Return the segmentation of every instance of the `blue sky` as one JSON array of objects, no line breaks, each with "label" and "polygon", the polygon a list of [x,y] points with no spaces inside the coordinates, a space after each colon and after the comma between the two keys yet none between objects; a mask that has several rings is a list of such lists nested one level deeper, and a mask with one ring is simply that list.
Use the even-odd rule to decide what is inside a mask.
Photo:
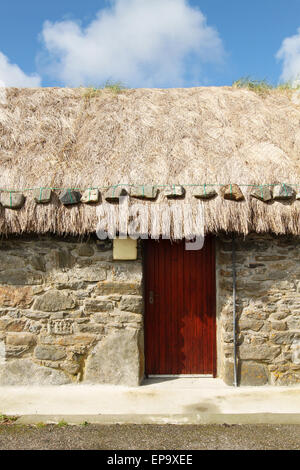
[{"label": "blue sky", "polygon": [[275,84],[282,80],[296,80],[300,70],[300,0],[246,0],[86,0],[82,2],[67,0],[53,0],[49,3],[38,0],[13,0],[2,2],[0,21],[0,83],[9,86],[55,86],[102,85],[107,79],[120,80],[129,86],[171,87],[176,86],[218,85],[231,85],[234,80],[244,76],[268,80]]}]

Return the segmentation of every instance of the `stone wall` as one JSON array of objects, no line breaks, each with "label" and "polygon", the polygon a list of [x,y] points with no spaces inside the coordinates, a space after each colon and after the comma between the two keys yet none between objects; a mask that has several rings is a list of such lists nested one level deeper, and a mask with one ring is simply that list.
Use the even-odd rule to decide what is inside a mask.
[{"label": "stone wall", "polygon": [[[300,238],[277,237],[262,235],[252,235],[245,239],[239,238],[236,241],[237,310],[238,368],[239,382],[243,385],[257,385],[266,384],[287,385],[300,383]],[[232,290],[232,243],[230,237],[220,237],[217,244],[217,300],[219,335],[219,375],[229,384],[233,384],[233,359]]]},{"label": "stone wall", "polygon": [[[139,384],[144,375],[142,273],[141,250],[136,261],[112,261],[112,244],[94,239],[82,242],[75,238],[39,237],[19,237],[0,241],[0,385],[42,385],[80,382],[121,384],[134,386]],[[253,235],[244,239],[236,238],[238,362],[239,382],[243,385],[277,384],[282,385],[300,383],[300,238],[291,238]],[[218,375],[229,384],[233,384],[232,270],[231,238],[218,237],[216,246],[217,268]]]},{"label": "stone wall", "polygon": [[108,383],[128,385],[137,385],[143,376],[143,317],[141,252],[136,261],[112,261],[112,243],[93,239],[80,243],[78,239],[49,237],[35,238],[23,237],[0,241],[0,385],[35,385],[60,384],[76,382]]}]

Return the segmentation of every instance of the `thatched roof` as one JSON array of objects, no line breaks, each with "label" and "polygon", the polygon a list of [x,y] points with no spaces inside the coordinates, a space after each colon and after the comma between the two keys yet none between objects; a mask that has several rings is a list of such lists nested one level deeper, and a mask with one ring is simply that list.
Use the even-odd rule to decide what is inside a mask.
[{"label": "thatched roof", "polygon": [[[300,193],[300,99],[291,93],[273,91],[260,95],[248,90],[223,87],[224,88],[156,89],[125,90],[117,94],[108,89],[96,92],[92,90],[59,88],[19,89],[14,88],[0,89],[0,190],[22,191],[26,198],[25,206],[18,210],[0,207],[0,233],[47,232],[82,234],[95,231],[97,223],[96,205],[81,204],[65,207],[55,196],[50,204],[35,204],[31,189],[43,187],[62,188],[77,188],[82,190],[97,186],[103,195],[106,187],[122,183],[135,185],[144,184],[159,185],[160,193],[156,201],[144,203],[158,208],[160,203],[178,204],[189,203],[196,209],[200,203],[204,211],[206,231],[234,231],[245,234],[251,231],[300,234],[300,200],[263,202],[250,196],[252,185],[283,183],[290,184]],[[193,185],[214,184],[218,194],[222,184],[239,184],[246,198],[240,202],[226,200],[221,196],[205,201],[199,201],[192,194]],[[185,184],[186,194],[184,200],[165,200],[164,185]]]}]

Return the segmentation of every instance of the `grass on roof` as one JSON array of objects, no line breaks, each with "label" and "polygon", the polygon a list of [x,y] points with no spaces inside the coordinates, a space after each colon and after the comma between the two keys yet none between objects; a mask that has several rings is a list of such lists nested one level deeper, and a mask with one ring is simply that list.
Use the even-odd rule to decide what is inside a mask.
[{"label": "grass on roof", "polygon": [[109,80],[107,80],[103,85],[99,87],[95,87],[91,86],[84,89],[84,98],[86,99],[90,99],[95,97],[99,95],[104,90],[109,90],[112,94],[116,95],[127,89],[127,88],[123,83],[118,81],[116,82]]},{"label": "grass on roof", "polygon": [[291,81],[281,83],[277,85],[272,84],[265,79],[263,80],[256,80],[249,77],[242,77],[234,82],[232,86],[235,88],[245,88],[249,90],[253,91],[259,94],[264,94],[274,90],[277,91],[294,91],[300,89],[300,83],[297,85]]}]

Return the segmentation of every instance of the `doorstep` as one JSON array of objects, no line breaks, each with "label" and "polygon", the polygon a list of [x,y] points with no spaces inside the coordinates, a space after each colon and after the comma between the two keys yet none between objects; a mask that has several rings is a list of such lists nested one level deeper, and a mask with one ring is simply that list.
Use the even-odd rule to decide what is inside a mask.
[{"label": "doorstep", "polygon": [[224,384],[221,379],[199,378],[154,378],[145,380],[140,387],[126,387],[122,386],[77,384],[57,386],[23,387],[0,387],[0,414],[20,416],[17,422],[24,423],[49,422],[57,422],[63,419],[70,424],[77,424],[85,422],[104,424],[161,424],[165,423],[176,424],[251,424],[255,423],[270,424],[300,424],[300,386],[266,386],[254,387],[247,386],[235,388]]}]

